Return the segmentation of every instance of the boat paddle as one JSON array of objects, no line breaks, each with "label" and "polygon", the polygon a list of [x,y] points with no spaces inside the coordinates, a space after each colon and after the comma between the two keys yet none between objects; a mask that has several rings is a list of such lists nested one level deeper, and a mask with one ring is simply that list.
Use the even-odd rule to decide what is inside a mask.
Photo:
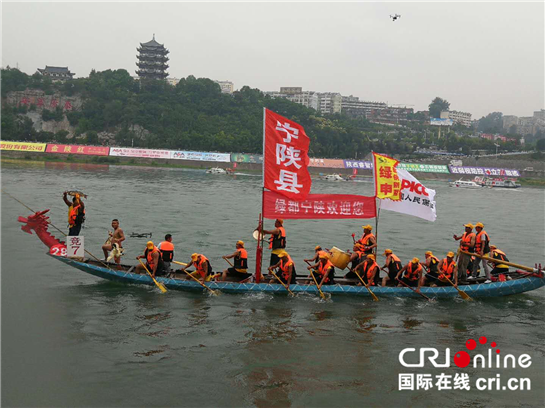
[{"label": "boat paddle", "polygon": [[223,257],[224,260],[232,267],[233,267],[233,265],[227,258]]},{"label": "boat paddle", "polygon": [[476,254],[477,253],[472,253],[464,251],[460,252],[471,256],[475,256],[482,259],[492,262],[500,264],[502,264],[515,267],[529,272],[537,272],[537,269],[525,266],[510,262],[488,257],[488,256]]},{"label": "boat paddle", "polygon": [[166,287],[161,283],[160,283],[155,279],[141,259],[139,258],[138,260],[152,279],[156,285],[161,291],[162,293],[166,293],[167,291]]},{"label": "boat paddle", "polygon": [[[321,289],[321,288],[320,284],[319,286],[316,279],[313,273],[312,272],[316,270],[312,269],[310,273],[310,275],[314,281],[319,291],[320,295],[320,297],[324,300],[326,300],[326,298],[324,294]],[[304,261],[310,266],[311,266],[309,262],[308,261]]]},{"label": "boat paddle", "polygon": [[[207,289],[214,295],[218,295],[217,291],[212,290],[212,289],[203,283],[198,279],[191,274],[193,273],[188,272],[185,270],[183,270],[184,272],[194,280],[196,281],[202,286]],[[183,266],[187,266],[188,264],[176,261],[172,261],[172,262]]]},{"label": "boat paddle", "polygon": [[397,279],[401,284],[410,289],[414,292],[417,293],[424,298],[429,301],[431,301],[431,299],[425,295],[406,284],[405,282],[397,278]]},{"label": "boat paddle", "polygon": [[270,270],[270,271],[273,275],[286,289],[292,296],[296,296],[295,295],[283,281],[277,276],[273,270]]},{"label": "boat paddle", "polygon": [[362,278],[359,274],[355,269],[351,269],[351,271],[355,273],[358,277],[362,283],[364,285],[371,295],[374,301],[379,301],[378,297],[373,293],[369,287]]},{"label": "boat paddle", "polygon": [[473,301],[473,300],[467,293],[455,286],[455,285],[449,278],[445,276],[445,278],[458,292],[461,297],[465,300],[469,301]]}]

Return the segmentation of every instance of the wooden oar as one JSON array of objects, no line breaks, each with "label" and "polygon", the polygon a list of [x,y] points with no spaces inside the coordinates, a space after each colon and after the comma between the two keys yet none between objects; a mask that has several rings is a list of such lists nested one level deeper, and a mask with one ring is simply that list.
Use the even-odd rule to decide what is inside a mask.
[{"label": "wooden oar", "polygon": [[270,270],[270,271],[273,275],[287,290],[292,296],[296,296],[295,295],[283,281],[275,274],[273,270]]},{"label": "wooden oar", "polygon": [[482,259],[499,264],[502,264],[515,267],[529,272],[537,272],[537,269],[525,266],[510,262],[488,257],[488,256],[476,254],[477,253],[472,253],[464,251],[460,252],[471,256],[475,256]]},{"label": "wooden oar", "polygon": [[224,258],[223,258],[232,268],[233,266],[233,265],[228,259]]},{"label": "wooden oar", "polygon": [[467,293],[455,286],[453,282],[446,276],[444,276],[447,281],[456,289],[461,297],[465,300],[469,301],[473,301],[473,300]]},{"label": "wooden oar", "polygon": [[163,293],[167,292],[167,290],[165,286],[161,283],[160,283],[155,279],[141,259],[139,258],[138,260],[152,279],[156,285]]},{"label": "wooden oar", "polygon": [[[313,273],[312,272],[316,270],[312,269],[310,273],[310,275],[314,281],[319,291],[320,295],[321,298],[325,300],[326,298],[322,291],[321,290],[321,286],[319,286],[316,279],[315,278]],[[308,261],[305,261],[310,267],[311,265]]]},{"label": "wooden oar", "polygon": [[[183,270],[184,272],[194,280],[196,281],[202,286],[207,289],[214,295],[218,295],[217,291],[212,290],[212,289],[203,283],[198,279],[193,276],[192,273],[188,272],[185,270]],[[176,261],[171,261],[173,262],[180,265],[187,266],[188,264]]]},{"label": "wooden oar", "polygon": [[373,293],[369,287],[362,278],[359,274],[355,269],[351,269],[358,277],[362,283],[364,285],[371,295],[374,301],[379,301],[378,297]]},{"label": "wooden oar", "polygon": [[417,293],[421,296],[429,301],[431,301],[431,299],[425,295],[411,287],[401,280],[399,279],[397,279],[398,281],[406,287],[412,290],[412,291]]}]

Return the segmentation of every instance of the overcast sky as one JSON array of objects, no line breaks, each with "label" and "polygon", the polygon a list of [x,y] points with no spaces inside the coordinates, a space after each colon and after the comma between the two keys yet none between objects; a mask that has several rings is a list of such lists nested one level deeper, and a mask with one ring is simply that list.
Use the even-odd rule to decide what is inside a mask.
[{"label": "overcast sky", "polygon": [[[192,3],[4,3],[2,7],[2,66],[17,66],[29,75],[46,65],[67,66],[79,77],[87,76],[91,70],[125,69],[134,75],[138,43],[150,41],[153,35],[170,50],[169,76],[180,78],[190,75],[234,82],[236,90],[245,85],[263,90],[278,90],[282,86],[301,86],[305,90],[337,92],[357,96],[364,100],[412,105],[415,110],[424,110],[435,96],[439,96],[451,102],[451,110],[469,111],[475,119],[494,111],[529,117],[534,111],[544,108],[544,41],[544,2],[522,3]],[[403,16],[393,23],[388,15],[396,13]]]}]

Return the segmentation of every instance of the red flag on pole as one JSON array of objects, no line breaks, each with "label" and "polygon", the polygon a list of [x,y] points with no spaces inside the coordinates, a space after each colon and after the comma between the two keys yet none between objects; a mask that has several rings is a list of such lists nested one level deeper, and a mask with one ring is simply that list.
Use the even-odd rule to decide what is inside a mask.
[{"label": "red flag on pole", "polygon": [[293,199],[305,199],[311,188],[311,178],[307,168],[309,163],[308,150],[310,141],[302,126],[265,108],[264,145],[264,187],[269,190]]}]

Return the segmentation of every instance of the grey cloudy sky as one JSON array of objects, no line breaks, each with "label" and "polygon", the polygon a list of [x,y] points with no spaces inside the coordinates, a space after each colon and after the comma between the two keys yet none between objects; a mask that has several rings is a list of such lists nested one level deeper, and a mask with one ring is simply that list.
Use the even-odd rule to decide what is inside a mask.
[{"label": "grey cloudy sky", "polygon": [[[123,68],[135,75],[136,49],[140,42],[149,41],[155,32],[156,39],[170,50],[169,75],[175,77],[193,76],[233,81],[236,89],[246,85],[263,90],[278,90],[280,86],[301,86],[306,90],[338,92],[368,100],[411,105],[417,110],[424,110],[435,96],[448,99],[452,109],[470,112],[475,119],[494,111],[529,117],[534,111],[544,108],[544,36],[544,3],[273,3],[3,3],[2,13],[2,65],[18,66],[21,70],[30,74],[44,65],[67,66],[79,77],[88,75],[91,69],[102,70]],[[392,22],[388,16],[394,13],[402,14],[400,21]]]}]

